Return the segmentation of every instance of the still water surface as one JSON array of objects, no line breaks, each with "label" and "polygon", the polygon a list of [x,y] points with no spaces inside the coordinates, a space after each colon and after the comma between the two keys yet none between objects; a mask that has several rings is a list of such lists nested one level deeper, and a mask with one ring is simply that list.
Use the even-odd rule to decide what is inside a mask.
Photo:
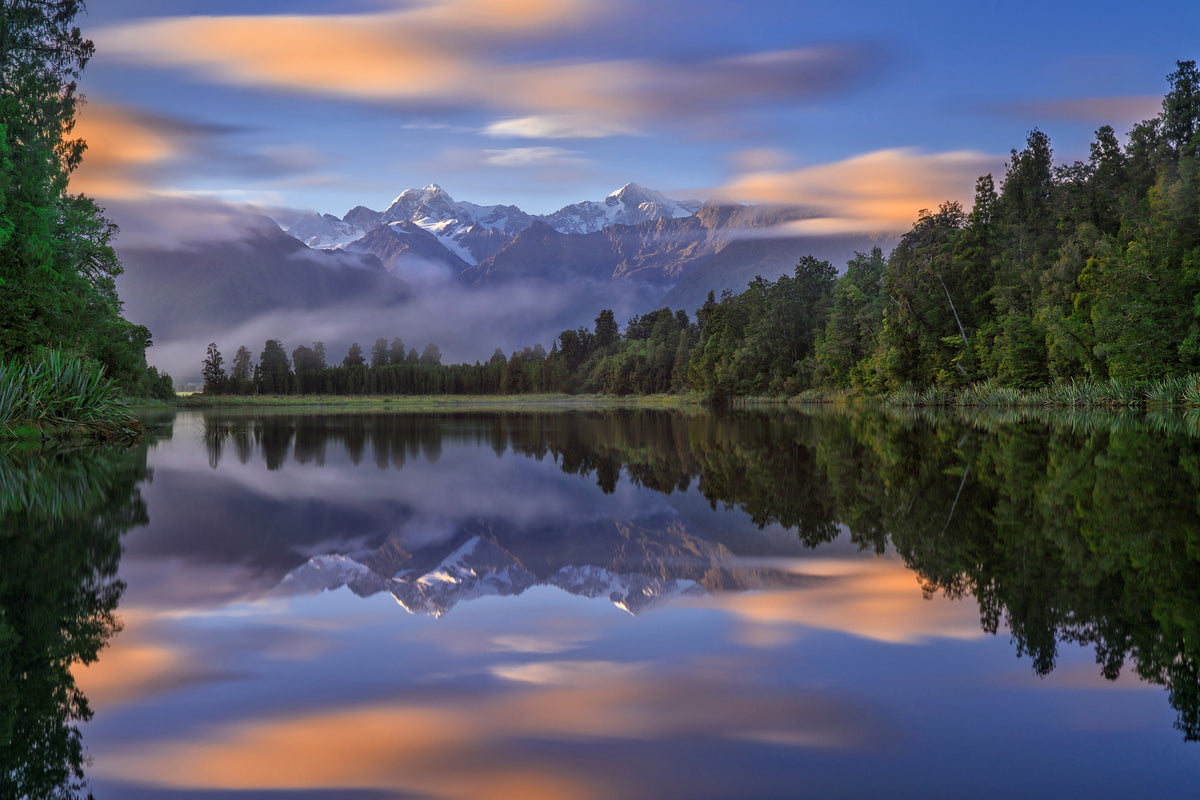
[{"label": "still water surface", "polygon": [[[1200,449],[1185,420],[1109,417],[1066,420],[986,418],[960,421],[888,414],[691,414],[625,411],[600,413],[369,415],[183,413],[159,421],[157,439],[135,451],[12,458],[0,462],[5,521],[0,647],[11,736],[3,751],[6,796],[43,796],[49,786],[84,782],[97,799],[233,800],[354,798],[1191,797],[1200,785],[1200,633]],[[93,665],[65,668],[108,642]]]}]

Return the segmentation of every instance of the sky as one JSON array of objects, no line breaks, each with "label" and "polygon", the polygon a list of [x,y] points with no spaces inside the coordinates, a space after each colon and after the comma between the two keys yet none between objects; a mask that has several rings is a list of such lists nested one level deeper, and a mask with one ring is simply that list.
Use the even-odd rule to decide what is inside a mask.
[{"label": "sky", "polygon": [[1085,158],[1096,127],[1109,123],[1120,133],[1157,112],[1175,61],[1200,56],[1200,5],[1192,0],[1153,2],[926,2],[757,0],[109,0],[95,3],[77,22],[97,47],[79,85],[87,99],[76,128],[90,148],[71,185],[106,204],[163,207],[173,201],[248,204],[282,216],[305,209],[340,215],[359,204],[381,211],[404,189],[438,183],[457,200],[515,204],[534,214],[586,199],[600,199],[630,180],[680,198],[803,204],[818,209],[814,232],[905,230],[920,210],[954,198],[969,204],[977,175],[1002,172],[1005,160],[1035,126],[1050,135],[1058,162]]}]

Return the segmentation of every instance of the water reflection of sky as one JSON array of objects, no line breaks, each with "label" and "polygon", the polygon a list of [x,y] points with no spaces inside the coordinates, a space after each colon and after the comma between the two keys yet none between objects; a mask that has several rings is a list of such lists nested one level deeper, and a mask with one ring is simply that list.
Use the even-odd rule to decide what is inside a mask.
[{"label": "water reflection of sky", "polygon": [[[860,555],[845,541],[805,552],[778,530],[761,533],[738,512],[713,511],[693,494],[665,496],[621,482],[606,496],[593,478],[563,474],[553,462],[446,441],[434,462],[413,457],[398,471],[330,449],[323,467],[291,461],[275,472],[228,457],[212,470],[193,422],[181,417],[174,437],[151,450],[154,481],[144,488],[152,524],[128,534],[122,575],[129,585],[120,612],[126,628],[80,680],[97,714],[85,730],[96,798],[522,798],[886,796],[1179,796],[1200,777],[1194,752],[1178,740],[1162,690],[1128,677],[1104,682],[1089,651],[1064,645],[1056,672],[1039,680],[1004,636],[985,636],[972,599],[924,598],[917,580],[895,557]],[[730,565],[805,580],[677,599],[634,616],[601,598],[588,600],[549,586],[461,603],[440,619],[408,614],[385,592],[358,598],[346,588],[315,594],[280,594],[278,582],[312,554],[377,548],[390,537],[429,546],[480,516],[503,522],[508,531],[574,529],[585,519],[676,520],[686,531],[757,537]]]}]

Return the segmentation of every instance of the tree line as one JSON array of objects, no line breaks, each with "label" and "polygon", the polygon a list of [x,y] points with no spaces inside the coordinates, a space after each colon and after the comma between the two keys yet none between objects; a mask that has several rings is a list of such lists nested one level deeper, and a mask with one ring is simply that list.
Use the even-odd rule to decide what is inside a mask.
[{"label": "tree line", "polygon": [[636,394],[694,391],[714,403],[744,395],[792,395],[812,388],[874,394],[915,386],[952,391],[981,382],[1026,389],[1064,381],[1145,381],[1200,372],[1200,75],[1194,61],[1178,61],[1158,116],[1133,126],[1123,145],[1112,126],[1098,128],[1087,160],[1055,165],[1049,136],[1035,128],[1009,159],[999,185],[991,174],[979,177],[970,211],[953,200],[919,213],[916,222],[887,256],[879,249],[853,255],[841,276],[830,263],[808,256],[775,282],[756,277],[742,293],[710,294],[692,322],[685,312],[663,308],[629,320],[622,332],[610,310],[601,311],[593,328],[562,331],[548,354],[539,346],[470,365],[446,366],[406,353],[402,363],[388,343],[378,340],[369,365],[361,354],[332,367],[294,357],[290,373],[280,347],[264,351],[257,374],[247,360],[235,360],[234,375],[223,378],[211,344],[205,372],[206,390],[359,393],[507,393],[540,392]]},{"label": "tree line", "polygon": [[296,394],[383,395],[576,393],[643,394],[682,391],[686,386],[686,372],[692,347],[699,336],[699,328],[685,313],[662,309],[632,318],[622,334],[612,310],[604,309],[596,319],[594,330],[583,327],[562,332],[548,353],[540,343],[505,355],[498,347],[486,362],[443,364],[439,346],[429,343],[419,355],[415,348],[406,349],[402,338],[378,338],[367,356],[358,342],[351,345],[342,361],[330,364],[322,341],[296,347],[289,357],[281,340],[267,339],[256,363],[248,346],[239,346],[228,368],[216,342],[209,344],[201,370],[206,394]]}]

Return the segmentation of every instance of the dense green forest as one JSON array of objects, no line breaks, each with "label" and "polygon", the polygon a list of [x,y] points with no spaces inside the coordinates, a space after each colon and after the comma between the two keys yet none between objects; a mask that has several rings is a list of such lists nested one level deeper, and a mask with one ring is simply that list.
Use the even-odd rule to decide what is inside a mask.
[{"label": "dense green forest", "polygon": [[[42,367],[54,360],[95,375],[103,370],[127,395],[173,397],[171,379],[146,364],[145,349],[152,343],[148,329],[124,320],[114,281],[122,267],[111,245],[118,229],[91,199],[69,192],[69,175],[80,163],[87,145],[72,135],[79,98],[75,82],[95,50],[72,23],[85,5],[79,0],[61,0],[55,3],[7,2],[0,6],[0,215],[0,368],[0,423],[23,419],[39,420],[46,412],[30,398],[43,396],[22,382],[34,374],[48,374]],[[69,376],[52,366],[47,384],[53,394],[72,396],[72,386],[55,387]]]},{"label": "dense green forest", "polygon": [[622,333],[610,310],[601,311],[592,329],[563,330],[548,354],[539,347],[505,355],[498,351],[487,363],[447,366],[379,339],[368,362],[355,345],[340,365],[328,365],[297,350],[290,368],[279,341],[268,342],[256,369],[245,356],[227,376],[214,343],[205,362],[205,391],[373,394],[592,392],[619,394],[693,391],[714,402],[747,395],[791,396],[811,389],[877,394],[909,388],[949,392],[980,385],[1021,389],[1115,380],[1141,398],[1143,384],[1200,372],[1200,76],[1194,61],[1178,61],[1159,115],[1129,130],[1125,145],[1109,125],[1097,130],[1087,161],[1056,165],[1047,134],[1034,129],[1021,150],[1013,150],[998,188],[992,174],[979,177],[970,211],[952,200],[920,215],[889,256],[879,249],[854,255],[840,277],[831,263],[805,256],[792,273],[772,282],[758,277],[740,294],[711,295],[692,322],[685,312],[663,309],[630,319]]}]

